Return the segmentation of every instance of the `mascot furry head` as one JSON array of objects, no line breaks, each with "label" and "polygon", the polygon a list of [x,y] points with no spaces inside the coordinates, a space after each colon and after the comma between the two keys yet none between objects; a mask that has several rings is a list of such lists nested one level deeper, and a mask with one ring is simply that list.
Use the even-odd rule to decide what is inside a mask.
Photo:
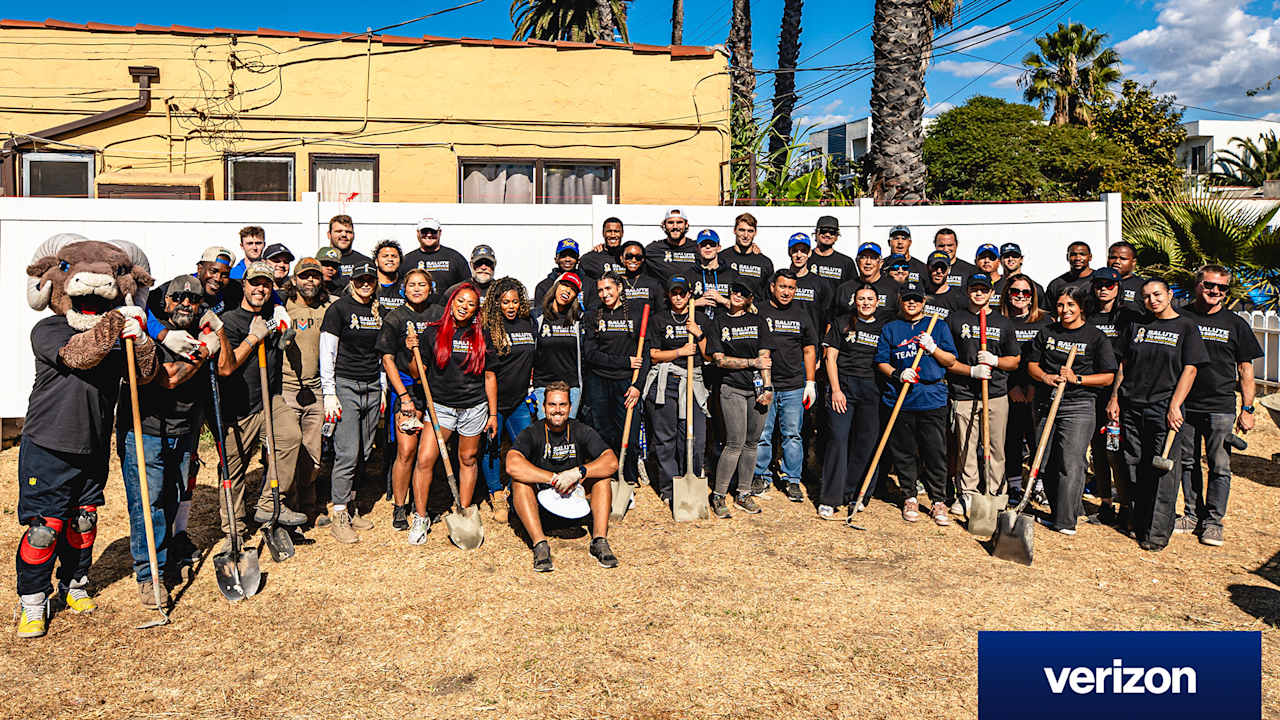
[{"label": "mascot furry head", "polygon": [[145,303],[148,290],[153,281],[147,258],[135,244],[123,240],[93,241],[76,234],[65,233],[52,236],[38,247],[28,268],[28,303],[33,309],[42,310],[48,307],[58,314],[65,315],[71,327],[81,331],[93,328],[106,312],[128,303],[141,306]]}]

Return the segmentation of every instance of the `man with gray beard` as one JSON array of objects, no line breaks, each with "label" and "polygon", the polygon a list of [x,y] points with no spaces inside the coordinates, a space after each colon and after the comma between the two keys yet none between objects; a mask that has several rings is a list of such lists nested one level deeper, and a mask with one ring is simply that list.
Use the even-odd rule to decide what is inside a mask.
[{"label": "man with gray beard", "polygon": [[317,507],[315,485],[317,473],[321,461],[322,431],[324,416],[321,394],[318,359],[320,326],[326,311],[333,300],[325,288],[321,262],[311,257],[304,257],[296,263],[293,274],[292,295],[286,302],[286,309],[293,320],[296,333],[284,348],[282,380],[283,399],[293,413],[277,417],[275,422],[295,424],[300,434],[305,455],[300,454],[296,466],[293,505],[310,517],[324,514],[324,504]]}]

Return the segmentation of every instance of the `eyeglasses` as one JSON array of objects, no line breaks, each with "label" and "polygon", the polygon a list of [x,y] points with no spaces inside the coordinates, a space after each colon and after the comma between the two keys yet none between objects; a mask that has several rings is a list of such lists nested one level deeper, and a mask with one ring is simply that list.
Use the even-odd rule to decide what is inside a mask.
[{"label": "eyeglasses", "polygon": [[641,254],[629,253],[622,256],[624,260],[642,260],[644,256]]},{"label": "eyeglasses", "polygon": [[1012,297],[1024,297],[1029,298],[1033,295],[1033,291],[1030,289],[1012,288],[1008,290],[1008,294]]},{"label": "eyeglasses", "polygon": [[182,292],[171,296],[177,304],[181,304],[185,303],[193,305],[198,305],[203,301],[203,296],[187,292]]},{"label": "eyeglasses", "polygon": [[1228,292],[1229,288],[1229,284],[1216,283],[1210,282],[1206,280],[1202,280],[1201,283],[1202,287],[1206,290],[1215,290],[1224,294]]}]

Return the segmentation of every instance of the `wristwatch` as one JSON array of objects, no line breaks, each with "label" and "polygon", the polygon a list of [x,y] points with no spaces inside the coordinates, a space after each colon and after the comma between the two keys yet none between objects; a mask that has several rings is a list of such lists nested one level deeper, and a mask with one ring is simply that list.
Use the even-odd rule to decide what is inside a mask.
[{"label": "wristwatch", "polygon": [[1251,414],[1254,414],[1255,410],[1253,405],[1241,405],[1241,411]]},{"label": "wristwatch", "polygon": [[587,475],[587,469],[586,465],[581,465],[577,468],[580,474],[580,479],[586,479]]},{"label": "wristwatch", "polygon": [[773,392],[775,388],[771,385],[765,385],[767,386],[762,386],[762,391],[769,392]]}]

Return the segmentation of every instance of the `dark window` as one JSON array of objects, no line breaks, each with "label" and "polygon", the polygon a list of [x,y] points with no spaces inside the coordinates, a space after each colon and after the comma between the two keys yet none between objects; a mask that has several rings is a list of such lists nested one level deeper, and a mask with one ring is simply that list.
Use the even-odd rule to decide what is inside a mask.
[{"label": "dark window", "polygon": [[32,197],[55,197],[86,198],[92,196],[95,158],[92,154],[37,152],[22,155],[23,181],[23,194]]},{"label": "dark window", "polygon": [[288,201],[294,199],[294,156],[288,155],[231,156],[226,159],[227,187],[226,199],[239,200],[257,200]]},{"label": "dark window", "polygon": [[459,160],[459,199],[465,203],[526,203],[549,204],[589,204],[593,195],[604,195],[612,202],[619,202],[619,161],[504,158],[471,158]]},{"label": "dark window", "polygon": [[1191,148],[1191,172],[1195,174],[1203,173],[1207,171],[1206,162],[1206,146],[1202,145]]}]

